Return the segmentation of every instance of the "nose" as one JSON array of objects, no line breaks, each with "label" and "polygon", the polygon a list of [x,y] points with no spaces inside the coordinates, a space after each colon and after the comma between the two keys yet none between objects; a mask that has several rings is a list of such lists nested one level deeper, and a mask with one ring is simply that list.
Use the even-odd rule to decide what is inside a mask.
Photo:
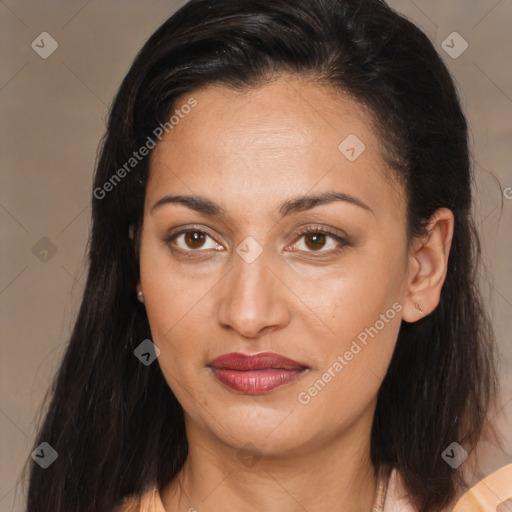
[{"label": "nose", "polygon": [[255,261],[249,263],[235,253],[232,270],[226,275],[221,284],[221,297],[217,311],[218,322],[224,329],[232,329],[245,338],[259,338],[265,334],[284,327],[290,322],[290,310],[286,300],[291,293],[281,279],[277,272],[268,265],[269,261],[264,251]]}]

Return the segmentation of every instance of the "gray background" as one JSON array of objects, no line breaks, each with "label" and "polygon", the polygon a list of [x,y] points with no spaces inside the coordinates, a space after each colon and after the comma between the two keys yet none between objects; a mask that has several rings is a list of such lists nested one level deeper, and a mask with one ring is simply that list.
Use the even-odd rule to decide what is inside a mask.
[{"label": "gray background", "polygon": [[[0,300],[2,320],[2,341],[0,361],[0,511],[22,510],[24,489],[19,473],[31,450],[36,432],[36,416],[65,347],[82,292],[85,275],[84,257],[90,221],[89,209],[93,172],[99,140],[104,133],[107,107],[136,53],[147,38],[182,2],[156,0],[148,1],[8,0],[0,2],[0,26],[2,57],[0,75],[2,191],[0,208],[2,241]],[[512,438],[512,348],[510,332],[512,325],[512,274],[511,270],[512,230],[512,153],[512,82],[510,69],[512,12],[512,0],[428,0],[391,0],[390,5],[413,20],[429,35],[456,79],[470,123],[476,170],[476,214],[483,243],[485,270],[482,286],[491,310],[500,347],[503,391],[499,408],[493,415],[493,422]],[[43,32],[48,32],[58,42],[58,49],[45,60],[30,45]],[[452,32],[458,32],[470,46],[456,59],[443,50],[443,43]],[[500,463],[512,459],[501,454]],[[496,456],[488,467],[498,464]],[[460,49],[459,43],[447,43]]]}]

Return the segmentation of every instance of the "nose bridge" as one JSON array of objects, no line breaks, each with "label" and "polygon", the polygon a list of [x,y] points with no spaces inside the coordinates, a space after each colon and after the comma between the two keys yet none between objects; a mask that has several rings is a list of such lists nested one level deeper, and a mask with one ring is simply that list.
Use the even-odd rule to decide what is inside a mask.
[{"label": "nose bridge", "polygon": [[233,256],[233,269],[226,278],[218,313],[218,321],[225,326],[230,326],[244,336],[249,337],[256,337],[259,332],[268,327],[277,327],[286,324],[288,317],[288,309],[285,304],[284,287],[270,267],[270,254],[258,248],[253,241],[247,240],[242,242]]}]

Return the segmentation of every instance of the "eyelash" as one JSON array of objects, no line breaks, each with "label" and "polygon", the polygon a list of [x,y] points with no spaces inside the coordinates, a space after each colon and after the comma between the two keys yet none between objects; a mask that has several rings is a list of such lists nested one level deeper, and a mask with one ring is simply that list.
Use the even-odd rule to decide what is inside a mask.
[{"label": "eyelash", "polygon": [[[331,256],[337,254],[346,247],[348,247],[352,245],[350,241],[329,229],[325,227],[310,227],[312,226],[299,230],[295,235],[299,237],[292,245],[296,245],[301,238],[309,234],[315,234],[326,235],[340,244],[340,246],[335,249],[327,251],[303,251],[310,255],[317,257]],[[183,230],[172,234],[165,238],[164,242],[169,245],[177,238],[182,235],[190,233],[200,233],[208,236],[217,243],[213,237],[204,229],[192,227]],[[170,248],[174,252],[185,254],[189,257],[195,257],[190,253],[195,253],[206,252],[202,249],[190,249],[186,250],[182,249]]]}]

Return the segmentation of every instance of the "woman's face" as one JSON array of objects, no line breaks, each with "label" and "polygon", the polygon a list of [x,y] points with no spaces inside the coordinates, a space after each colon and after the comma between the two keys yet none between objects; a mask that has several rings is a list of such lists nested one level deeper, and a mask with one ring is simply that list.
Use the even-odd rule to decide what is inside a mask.
[{"label": "woman's face", "polygon": [[[380,142],[364,110],[351,100],[324,87],[284,76],[270,84],[242,93],[221,86],[204,88],[192,95],[198,105],[180,110],[180,119],[152,152],[146,195],[140,257],[140,282],[154,342],[160,350],[159,363],[167,382],[184,409],[188,435],[208,436],[238,450],[249,443],[263,454],[306,452],[347,433],[366,435],[372,419],[377,392],[388,366],[400,327],[402,302],[406,298],[409,268],[406,237],[404,192],[382,159]],[[268,352],[294,360],[300,368],[281,365],[278,360],[264,359],[260,369],[249,371],[247,366],[236,366],[236,358],[212,368],[212,361],[222,355],[236,353],[251,355]],[[331,200],[319,201],[303,198],[323,195]],[[180,196],[187,201],[170,200],[170,196]]]}]

